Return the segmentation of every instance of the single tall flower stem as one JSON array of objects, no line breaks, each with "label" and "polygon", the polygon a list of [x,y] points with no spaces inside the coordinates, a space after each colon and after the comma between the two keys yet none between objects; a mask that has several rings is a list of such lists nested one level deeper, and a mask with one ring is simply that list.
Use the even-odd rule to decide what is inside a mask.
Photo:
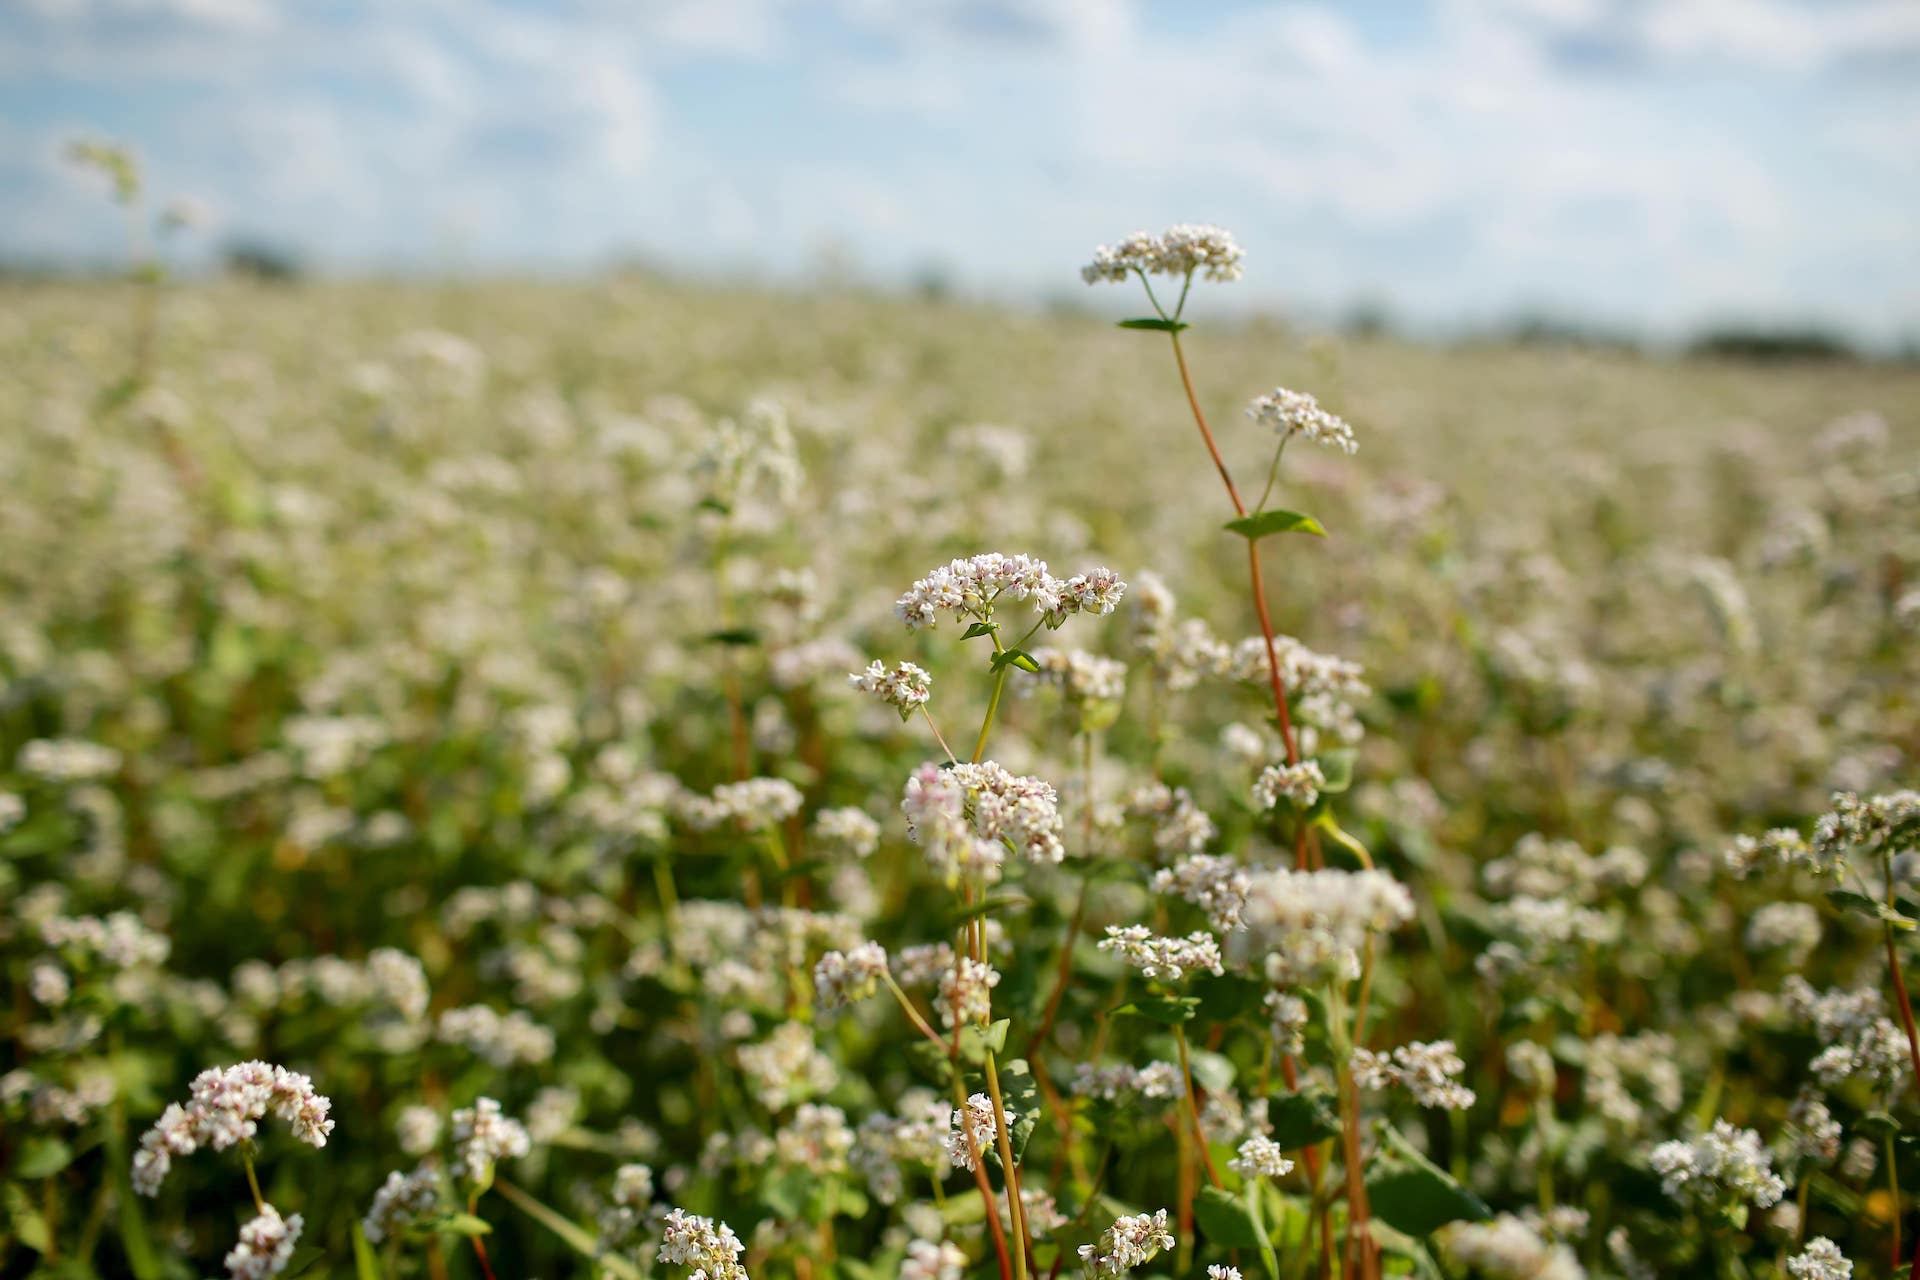
[{"label": "single tall flower stem", "polygon": [[[1247,540],[1251,591],[1268,658],[1270,685],[1289,765],[1297,765],[1300,759],[1296,733],[1292,724],[1284,683],[1280,669],[1274,631],[1267,603],[1258,539]],[[1197,398],[1178,332],[1169,335],[1184,390],[1194,419],[1238,517],[1247,516],[1247,510],[1224,462]],[[1294,842],[1296,867],[1305,870],[1307,863],[1305,825],[1296,823]]]},{"label": "single tall flower stem", "polygon": [[251,1150],[242,1149],[243,1163],[247,1179],[257,1213],[264,1214],[266,1205],[257,1178],[252,1157]]},{"label": "single tall flower stem", "polygon": [[1008,665],[1002,665],[995,673],[989,702],[971,759],[973,763],[980,763],[984,756],[989,733],[992,727],[1002,696],[1007,678]]},{"label": "single tall flower stem", "polygon": [[[956,1109],[964,1138],[972,1155],[972,1173],[986,1211],[984,1215],[994,1244],[1001,1280],[1014,1280],[1014,1270],[1010,1259],[1007,1240],[997,1212],[993,1210],[994,1198],[991,1186],[986,1174],[983,1149],[974,1147],[971,1128],[965,1118],[968,1114],[967,1103],[957,1060],[950,1074]],[[1024,1275],[1024,1258],[1021,1265]]]},{"label": "single tall flower stem", "polygon": [[1222,1188],[1222,1182],[1210,1154],[1208,1141],[1201,1124],[1193,1079],[1190,1066],[1189,1048],[1183,1025],[1175,1023],[1174,1030],[1186,1092],[1187,1109],[1200,1155],[1212,1186],[1217,1189]]},{"label": "single tall flower stem", "polygon": [[1026,1223],[999,1079],[993,1050],[987,1047],[983,1056],[984,1069],[996,1122],[996,1142],[1003,1169],[1003,1181],[1010,1222],[1019,1246],[1014,1253],[1016,1280],[1026,1280],[1032,1247]]},{"label": "single tall flower stem", "polygon": [[[469,1236],[477,1261],[486,1280],[496,1280],[485,1246],[481,1237],[477,1235]],[[467,1212],[470,1216],[476,1214],[478,1195],[477,1193],[468,1198]]]},{"label": "single tall flower stem", "polygon": [[947,757],[950,763],[957,763],[957,758],[948,744],[936,723],[931,716],[930,710],[924,702],[920,708],[936,740]]},{"label": "single tall flower stem", "polygon": [[[735,781],[744,781],[751,775],[751,736],[745,712],[744,697],[731,645],[722,645],[719,658],[724,694],[728,707],[732,768]],[[731,515],[724,517],[713,550],[712,563],[716,600],[716,615],[722,632],[732,629],[731,608],[726,582],[726,566],[730,553]]]}]

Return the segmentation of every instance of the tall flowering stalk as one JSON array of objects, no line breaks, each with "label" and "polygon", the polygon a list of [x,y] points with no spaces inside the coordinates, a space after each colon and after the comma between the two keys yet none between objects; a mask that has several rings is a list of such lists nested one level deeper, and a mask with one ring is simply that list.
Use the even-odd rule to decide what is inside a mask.
[{"label": "tall flowering stalk", "polygon": [[[1357,447],[1351,428],[1307,394],[1282,387],[1252,400],[1246,414],[1277,435],[1265,485],[1251,510],[1243,498],[1202,410],[1181,340],[1184,310],[1196,277],[1225,284],[1242,278],[1245,254],[1229,232],[1214,226],[1179,224],[1158,235],[1139,231],[1115,246],[1100,246],[1081,274],[1088,284],[1139,279],[1155,316],[1120,321],[1121,328],[1167,334],[1191,414],[1236,515],[1225,527],[1246,540],[1250,594],[1264,646],[1266,674],[1286,763],[1265,769],[1256,788],[1256,801],[1268,809],[1286,802],[1293,811],[1292,835],[1296,869],[1309,867],[1309,818],[1327,781],[1321,764],[1303,759],[1290,705],[1281,652],[1269,611],[1261,552],[1264,537],[1292,531],[1326,537],[1325,530],[1313,516],[1269,506],[1286,445],[1295,435],[1351,455]],[[1335,1027],[1343,1139],[1348,1185],[1348,1260],[1364,1277],[1378,1274],[1377,1254],[1370,1234],[1367,1192],[1360,1174],[1361,1147],[1358,1093],[1344,1055],[1363,1030],[1373,961],[1371,941],[1364,950],[1359,1000],[1351,1024]],[[1321,824],[1366,869],[1373,865],[1368,851],[1329,820]],[[1178,294],[1170,310],[1153,289],[1154,276],[1178,283]],[[1344,1005],[1336,1000],[1333,1016],[1344,1019]]]}]

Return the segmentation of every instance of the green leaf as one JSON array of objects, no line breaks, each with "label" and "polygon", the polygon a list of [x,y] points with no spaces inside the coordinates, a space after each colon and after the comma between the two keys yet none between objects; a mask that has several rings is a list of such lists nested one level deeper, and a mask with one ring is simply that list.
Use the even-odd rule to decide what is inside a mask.
[{"label": "green leaf", "polygon": [[1323,793],[1339,793],[1347,791],[1352,785],[1358,750],[1351,748],[1341,748],[1323,752],[1313,758],[1319,766],[1325,780],[1319,790]]},{"label": "green leaf", "polygon": [[960,639],[965,640],[993,634],[998,628],[998,624],[981,621],[975,621],[969,625],[963,633]]},{"label": "green leaf", "polygon": [[1901,1126],[1889,1112],[1875,1110],[1862,1115],[1855,1123],[1855,1131],[1863,1136],[1882,1141],[1888,1136],[1898,1134]]},{"label": "green leaf", "polygon": [[66,1168],[73,1160],[74,1154],[70,1146],[59,1138],[35,1134],[24,1139],[17,1153],[12,1172],[23,1180],[35,1180],[51,1176]]},{"label": "green leaf", "polygon": [[43,1214],[33,1206],[26,1193],[19,1185],[9,1183],[4,1186],[5,1204],[14,1234],[20,1243],[44,1255],[50,1251],[53,1237],[49,1223]]},{"label": "green leaf", "polygon": [[1274,508],[1228,522],[1223,528],[1253,540],[1277,533],[1300,532],[1325,537],[1328,533],[1316,518],[1305,514]]},{"label": "green leaf", "polygon": [[962,1027],[959,1040],[962,1055],[969,1061],[977,1064],[982,1062],[988,1049],[996,1053],[1003,1053],[1011,1019],[1000,1019],[983,1028],[977,1024],[970,1024]]},{"label": "green leaf", "polygon": [[1031,673],[1038,673],[1041,669],[1037,660],[1027,651],[1015,647],[995,653],[990,660],[990,670],[998,671],[1009,665]]},{"label": "green leaf", "polygon": [[1191,327],[1187,323],[1154,317],[1120,320],[1116,326],[1123,329],[1176,333]]},{"label": "green leaf", "polygon": [[1885,922],[1898,929],[1911,930],[1916,927],[1916,920],[1901,913],[1888,903],[1849,890],[1831,890],[1826,895],[1830,903],[1840,909],[1855,911]]},{"label": "green leaf", "polygon": [[1195,1083],[1209,1093],[1222,1093],[1229,1089],[1236,1075],[1236,1071],[1232,1061],[1223,1054],[1196,1047],[1190,1052],[1190,1067]]},{"label": "green leaf", "polygon": [[759,632],[751,628],[732,628],[707,633],[702,637],[705,642],[724,646],[735,647],[750,646],[759,643]]},{"label": "green leaf", "polygon": [[1330,1095],[1319,1092],[1301,1092],[1269,1100],[1268,1113],[1272,1139],[1285,1150],[1298,1150],[1340,1134],[1340,1124],[1328,1102]]},{"label": "green leaf", "polygon": [[501,1195],[560,1238],[577,1253],[596,1262],[603,1269],[620,1280],[640,1280],[640,1271],[617,1252],[602,1252],[594,1236],[542,1202],[509,1182],[502,1181],[496,1184]]},{"label": "green leaf", "polygon": [[1365,1183],[1374,1215],[1395,1229],[1415,1237],[1425,1237],[1447,1223],[1458,1220],[1484,1220],[1492,1215],[1487,1204],[1416,1150],[1395,1129],[1383,1129],[1389,1153]]},{"label": "green leaf", "polygon": [[365,1237],[361,1224],[355,1221],[352,1228],[352,1235],[356,1280],[383,1280],[383,1275],[375,1251]]},{"label": "green leaf", "polygon": [[1226,1248],[1260,1248],[1262,1233],[1245,1203],[1237,1197],[1219,1188],[1209,1186],[1202,1189],[1194,1204],[1195,1218],[1210,1242]]},{"label": "green leaf", "polygon": [[1264,998],[1268,988],[1267,984],[1239,975],[1230,973],[1222,975],[1203,974],[1192,981],[1188,989],[1199,1001],[1198,1014],[1209,1021],[1224,1022],[1260,1013],[1264,1006]]},{"label": "green leaf", "polygon": [[806,1170],[797,1167],[787,1169],[767,1181],[761,1192],[761,1200],[777,1219],[790,1222],[800,1220],[805,1216],[809,1194],[816,1178]]},{"label": "green leaf", "polygon": [[469,1237],[490,1235],[493,1229],[486,1221],[472,1214],[453,1212],[430,1220],[424,1225],[436,1234],[447,1234]]},{"label": "green leaf", "polygon": [[1142,1017],[1169,1026],[1185,1023],[1196,1016],[1200,1001],[1195,997],[1150,997],[1125,1004],[1114,1010],[1116,1014]]},{"label": "green leaf", "polygon": [[1016,1165],[1021,1164],[1026,1146],[1037,1125],[1041,1109],[1039,1093],[1028,1064],[1025,1059],[1012,1059],[998,1066],[1004,1108],[1007,1113],[1010,1145]]},{"label": "green leaf", "polygon": [[939,1208],[940,1214],[947,1223],[954,1226],[966,1226],[985,1221],[985,1207],[980,1193],[977,1188],[957,1194],[949,1194]]}]

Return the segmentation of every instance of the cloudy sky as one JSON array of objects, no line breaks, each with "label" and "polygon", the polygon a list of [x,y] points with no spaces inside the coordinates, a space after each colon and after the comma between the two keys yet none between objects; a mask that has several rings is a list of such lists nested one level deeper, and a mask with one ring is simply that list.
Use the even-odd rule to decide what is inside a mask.
[{"label": "cloudy sky", "polygon": [[157,196],[193,195],[215,210],[220,231],[272,238],[331,268],[576,269],[628,254],[687,271],[799,276],[833,247],[881,281],[937,266],[963,289],[1038,297],[1078,288],[1075,271],[1096,242],[1180,219],[1233,227],[1250,251],[1242,302],[1331,312],[1368,298],[1424,323],[1481,322],[1522,309],[1554,310],[1671,333],[1712,318],[1820,318],[1881,339],[1920,333],[1920,0],[1352,0],[1266,4],[1136,0],[6,0],[0,7],[0,256],[79,259],[110,255],[122,234],[97,185],[60,162],[61,142],[80,134],[123,138],[145,157]]}]

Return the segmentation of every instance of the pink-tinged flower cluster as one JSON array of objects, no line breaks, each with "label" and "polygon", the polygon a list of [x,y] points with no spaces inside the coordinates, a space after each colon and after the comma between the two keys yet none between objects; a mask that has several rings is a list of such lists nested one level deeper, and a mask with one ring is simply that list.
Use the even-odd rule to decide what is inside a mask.
[{"label": "pink-tinged flower cluster", "polygon": [[1144,231],[1132,233],[1115,246],[1099,245],[1090,263],[1081,269],[1085,283],[1122,282],[1135,272],[1183,278],[1198,270],[1209,280],[1223,282],[1239,280],[1243,274],[1244,253],[1230,232],[1220,227],[1201,224],[1176,224],[1157,236]]},{"label": "pink-tinged flower cluster", "polygon": [[299,1141],[322,1148],[335,1125],[328,1115],[331,1100],[315,1093],[309,1077],[257,1060],[202,1072],[192,1083],[187,1104],[170,1104],[143,1138],[131,1164],[134,1189],[147,1196],[156,1194],[170,1171],[173,1157],[190,1155],[204,1146],[221,1151],[256,1136],[259,1121],[270,1112],[288,1124]]},{"label": "pink-tinged flower cluster", "polygon": [[238,1244],[225,1256],[224,1263],[233,1280],[260,1280],[281,1273],[290,1261],[303,1227],[302,1215],[296,1214],[284,1219],[272,1205],[262,1205],[258,1215],[240,1227]]},{"label": "pink-tinged flower cluster", "polygon": [[748,1273],[738,1260],[745,1247],[730,1227],[711,1218],[687,1213],[674,1207],[663,1220],[658,1262],[690,1267],[690,1280],[748,1280]]},{"label": "pink-tinged flower cluster", "polygon": [[924,669],[910,662],[900,662],[890,669],[879,660],[874,660],[864,671],[850,674],[847,679],[856,688],[896,708],[904,720],[915,710],[927,703],[930,697],[931,676]]},{"label": "pink-tinged flower cluster", "polygon": [[910,630],[936,627],[943,614],[958,620],[989,622],[1000,600],[1031,601],[1047,626],[1056,629],[1071,615],[1084,612],[1099,615],[1111,614],[1125,593],[1125,584],[1111,569],[1099,568],[1063,580],[1050,575],[1046,562],[1025,556],[989,552],[953,561],[916,581],[896,603],[896,613]]},{"label": "pink-tinged flower cluster", "polygon": [[1286,438],[1297,436],[1349,455],[1357,453],[1357,443],[1351,425],[1322,408],[1313,395],[1278,386],[1273,392],[1253,398],[1246,411],[1249,417]]},{"label": "pink-tinged flower cluster", "polygon": [[1014,774],[991,760],[977,764],[963,763],[944,769],[930,762],[919,767],[908,780],[901,808],[908,818],[910,836],[922,846],[932,866],[951,880],[970,874],[997,880],[1008,847],[1033,862],[1058,863],[1065,857],[1057,793],[1051,785],[1035,777]]}]

